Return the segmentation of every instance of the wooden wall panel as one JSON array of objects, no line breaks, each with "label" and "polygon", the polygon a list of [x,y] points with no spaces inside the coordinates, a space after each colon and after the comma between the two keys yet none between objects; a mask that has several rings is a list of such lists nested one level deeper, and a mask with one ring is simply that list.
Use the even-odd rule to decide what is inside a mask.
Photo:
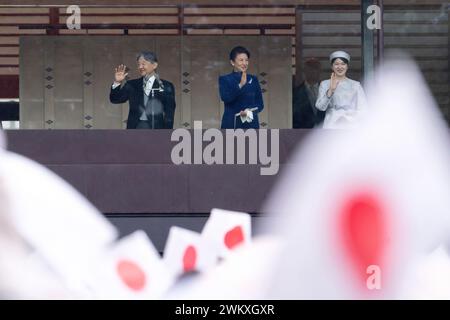
[{"label": "wooden wall panel", "polygon": [[[211,5],[211,0],[129,0],[117,0],[113,3],[117,6],[121,6],[128,7],[132,5],[178,5],[182,4],[194,6],[199,5]],[[355,6],[360,4],[360,0],[277,0],[277,5],[297,5],[320,6],[326,5],[343,6],[351,5]],[[385,5],[438,5],[446,3],[446,0],[385,0]],[[252,5],[270,6],[274,4],[274,0],[247,0],[245,4]],[[73,4],[73,0],[47,0],[48,5],[69,5]],[[219,1],[214,2],[219,5],[242,5],[242,0],[235,0]],[[111,0],[96,0],[96,5],[111,5]],[[26,5],[36,5],[36,0],[21,0],[21,4]],[[92,0],[78,0],[79,5],[92,5]],[[6,5],[15,5],[18,0],[3,0],[2,3]]]},{"label": "wooden wall panel", "polygon": [[[189,96],[191,100],[191,127],[193,127],[194,121],[203,121],[203,128],[219,128],[220,126],[223,107],[220,104],[220,100],[218,92],[218,76],[226,69],[227,61],[223,54],[224,50],[224,45],[222,41],[218,41],[209,36],[198,38],[191,38],[188,43],[184,43],[190,50],[190,70],[191,68],[189,80],[191,82]],[[211,48],[211,41],[215,41],[215,45]]]},{"label": "wooden wall panel", "polygon": [[54,50],[53,60],[54,76],[53,102],[54,106],[54,129],[82,129],[84,125],[83,122],[83,100],[84,102],[83,90],[85,86],[83,76],[83,65],[85,62],[83,58],[83,42],[78,39],[71,39],[60,37],[49,37],[45,40],[50,40],[49,44],[53,42]]},{"label": "wooden wall panel", "polygon": [[0,77],[0,99],[5,99],[14,98],[19,96],[19,79],[17,75],[13,74],[4,74],[4,75]]},{"label": "wooden wall panel", "polygon": [[265,47],[267,51],[269,64],[267,66],[267,60],[262,62],[260,66],[264,66],[267,71],[260,70],[268,74],[262,78],[267,80],[266,102],[268,117],[267,121],[269,129],[278,128],[291,128],[292,124],[292,109],[291,105],[292,97],[292,92],[290,89],[292,86],[292,77],[287,77],[291,72],[291,64],[283,64],[278,61],[281,59],[288,59],[291,55],[290,49],[291,43],[291,39],[287,37],[282,38],[265,38],[266,42]]},{"label": "wooden wall panel", "polygon": [[34,38],[21,39],[20,45],[20,49],[22,53],[20,57],[20,62],[23,71],[26,70],[28,71],[20,77],[20,103],[28,107],[20,108],[21,128],[34,129],[44,129],[44,88],[45,84],[44,73],[45,66],[44,61],[45,39],[41,37],[32,37]]},{"label": "wooden wall panel", "polygon": [[[181,87],[182,71],[181,64],[182,54],[180,49],[181,47],[181,37],[167,37],[156,38],[155,45],[155,49],[154,49],[158,56],[159,64],[158,71],[162,79],[166,79],[173,83],[175,90],[175,96],[177,104],[175,111],[174,122],[178,128],[181,126],[181,111],[184,106],[180,103],[181,99]],[[145,51],[145,46],[140,49]]]},{"label": "wooden wall panel", "polygon": [[443,115],[450,121],[449,85],[450,81],[449,74],[449,32],[448,9],[444,11],[440,9],[418,9],[396,10],[387,8],[385,15],[385,47],[387,51],[401,49],[415,58],[426,79],[433,94],[441,109]]}]

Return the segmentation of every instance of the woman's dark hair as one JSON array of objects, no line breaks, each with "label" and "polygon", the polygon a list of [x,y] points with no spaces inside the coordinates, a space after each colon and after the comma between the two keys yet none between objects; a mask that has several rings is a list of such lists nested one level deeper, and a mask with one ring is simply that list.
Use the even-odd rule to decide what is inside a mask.
[{"label": "woman's dark hair", "polygon": [[331,65],[333,65],[336,59],[340,59],[341,60],[347,65],[349,64],[349,61],[346,59],[341,57],[337,57],[333,59],[332,58]]},{"label": "woman's dark hair", "polygon": [[234,61],[239,54],[246,54],[249,59],[250,57],[250,53],[246,48],[241,46],[236,46],[238,47],[234,47],[231,51],[229,57],[231,61]]}]

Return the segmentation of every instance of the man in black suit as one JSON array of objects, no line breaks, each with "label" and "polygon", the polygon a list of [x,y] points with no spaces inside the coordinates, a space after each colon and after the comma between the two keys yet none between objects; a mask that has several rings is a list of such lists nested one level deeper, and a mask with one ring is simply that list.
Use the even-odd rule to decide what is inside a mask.
[{"label": "man in black suit", "polygon": [[152,52],[140,52],[137,57],[138,70],[141,76],[140,78],[127,81],[127,67],[122,64],[115,69],[115,81],[111,88],[110,97],[111,103],[119,104],[129,101],[129,112],[127,124],[127,129],[173,129],[174,113],[176,105],[175,100],[175,90],[173,84],[168,81],[160,79],[156,71],[158,64],[156,55]]},{"label": "man in black suit", "polygon": [[319,126],[323,121],[325,116],[325,112],[318,110],[315,106],[317,98],[320,79],[321,65],[319,60],[315,58],[306,59],[304,66],[304,74],[305,80],[298,86],[293,89],[293,128],[313,128]]}]

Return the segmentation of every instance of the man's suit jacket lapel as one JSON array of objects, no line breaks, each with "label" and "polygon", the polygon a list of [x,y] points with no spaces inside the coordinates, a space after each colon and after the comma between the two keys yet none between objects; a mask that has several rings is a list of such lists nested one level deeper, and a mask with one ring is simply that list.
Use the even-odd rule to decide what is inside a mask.
[{"label": "man's suit jacket lapel", "polygon": [[160,85],[159,87],[159,83],[156,79],[156,77],[153,83],[152,89],[159,89]]}]

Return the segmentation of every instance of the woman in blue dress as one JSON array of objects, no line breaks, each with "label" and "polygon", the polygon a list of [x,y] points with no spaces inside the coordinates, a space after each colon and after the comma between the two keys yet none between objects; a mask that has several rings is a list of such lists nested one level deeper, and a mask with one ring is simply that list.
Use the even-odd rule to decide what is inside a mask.
[{"label": "woman in blue dress", "polygon": [[249,51],[243,47],[239,46],[232,49],[230,53],[230,62],[233,67],[233,72],[229,74],[219,77],[219,86],[220,96],[225,106],[221,126],[222,129],[238,129],[236,128],[246,129],[250,128],[259,129],[259,123],[258,114],[263,110],[264,106],[261,88],[257,77],[253,75],[247,74],[250,56]]}]

